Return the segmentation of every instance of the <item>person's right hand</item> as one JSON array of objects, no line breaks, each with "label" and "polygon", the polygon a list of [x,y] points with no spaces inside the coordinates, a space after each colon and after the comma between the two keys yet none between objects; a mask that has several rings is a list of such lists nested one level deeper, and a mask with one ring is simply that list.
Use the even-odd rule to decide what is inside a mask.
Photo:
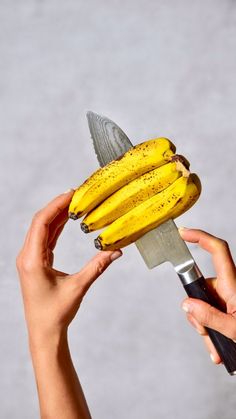
[{"label": "person's right hand", "polygon": [[68,207],[74,192],[73,189],[67,193],[60,194],[34,216],[23,246],[17,258],[17,267],[19,273],[29,337],[29,343],[35,374],[40,405],[41,418],[74,418],[92,419],[77,375],[73,365],[69,349],[67,335],[68,326],[76,314],[87,291],[93,283],[117,257],[122,255],[121,250],[99,252],[78,272],[71,274],[60,271],[53,266],[53,252],[59,237],[68,219]]},{"label": "person's right hand", "polygon": [[33,219],[24,244],[17,258],[17,266],[19,274],[27,324],[30,337],[38,341],[41,336],[46,337],[54,335],[59,335],[65,331],[74,317],[87,291],[92,284],[115,259],[122,255],[121,250],[113,251],[103,251],[98,253],[78,272],[71,274],[59,271],[53,267],[53,251],[60,235],[68,219],[68,207],[74,192],[73,189],[67,193],[62,194],[53,199],[46,207],[37,212]]},{"label": "person's right hand", "polygon": [[213,329],[230,338],[236,342],[236,268],[230,252],[229,246],[226,242],[203,231],[194,229],[181,229],[179,231],[182,238],[187,242],[196,243],[205,250],[211,253],[217,277],[208,279],[207,281],[213,293],[216,293],[221,302],[225,312],[219,310],[203,301],[193,298],[186,298],[183,303],[182,307],[187,314],[187,317],[190,322],[204,338],[206,344],[211,356],[212,361],[218,364],[222,362],[220,357],[209,337],[205,327]]}]

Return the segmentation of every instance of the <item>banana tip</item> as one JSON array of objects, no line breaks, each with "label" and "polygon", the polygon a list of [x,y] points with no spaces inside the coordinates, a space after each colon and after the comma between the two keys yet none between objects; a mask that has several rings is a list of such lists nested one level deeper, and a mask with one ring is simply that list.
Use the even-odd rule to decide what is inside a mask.
[{"label": "banana tip", "polygon": [[100,241],[99,237],[94,240],[95,247],[99,250],[103,250],[102,247],[101,241]]},{"label": "banana tip", "polygon": [[77,220],[78,219],[78,215],[72,212],[69,212],[68,214],[69,218],[74,219],[72,220]]},{"label": "banana tip", "polygon": [[85,233],[88,233],[89,232],[89,228],[86,223],[83,222],[79,225],[81,226],[81,230]]}]

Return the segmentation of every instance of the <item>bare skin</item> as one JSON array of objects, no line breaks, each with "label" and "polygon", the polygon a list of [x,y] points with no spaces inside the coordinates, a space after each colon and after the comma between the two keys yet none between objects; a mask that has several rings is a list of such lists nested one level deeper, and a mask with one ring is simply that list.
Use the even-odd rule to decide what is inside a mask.
[{"label": "bare skin", "polygon": [[53,268],[53,250],[60,235],[68,219],[68,207],[74,191],[72,190],[67,193],[58,196],[34,216],[23,246],[17,258],[17,266],[19,274],[29,338],[29,343],[37,386],[41,415],[42,419],[90,419],[91,417],[85,397],[71,359],[67,337],[68,326],[76,315],[84,296],[91,285],[114,260],[123,254],[120,250],[100,252],[78,272],[71,275]]},{"label": "bare skin", "polygon": [[226,242],[203,231],[194,229],[179,229],[182,238],[188,242],[196,243],[203,249],[211,254],[216,274],[216,278],[208,278],[208,283],[212,290],[220,299],[225,312],[219,310],[200,300],[191,298],[186,298],[183,303],[182,307],[187,314],[187,317],[190,322],[203,337],[208,350],[214,363],[220,364],[222,361],[208,335],[205,327],[211,328],[236,341],[236,268],[230,252],[229,246]]},{"label": "bare skin", "polygon": [[[68,207],[74,191],[73,190],[57,197],[34,216],[23,246],[17,258],[17,266],[19,274],[29,339],[29,343],[37,386],[41,415],[42,419],[90,419],[91,415],[77,375],[72,362],[68,344],[67,333],[69,325],[75,316],[86,293],[91,285],[110,264],[113,260],[122,255],[121,251],[106,251],[100,252],[79,272],[70,275],[53,268],[53,251],[60,235],[68,219]],[[236,269],[227,243],[203,231],[191,229],[180,229],[180,233],[183,239],[189,242],[197,243],[205,250],[211,253],[217,277],[208,281],[213,290],[217,293],[226,309],[226,314],[197,299],[186,298],[183,304],[183,308],[187,313],[187,318],[203,337],[214,362],[218,364],[221,360],[216,350],[208,337],[205,326],[212,328],[236,341]]]}]

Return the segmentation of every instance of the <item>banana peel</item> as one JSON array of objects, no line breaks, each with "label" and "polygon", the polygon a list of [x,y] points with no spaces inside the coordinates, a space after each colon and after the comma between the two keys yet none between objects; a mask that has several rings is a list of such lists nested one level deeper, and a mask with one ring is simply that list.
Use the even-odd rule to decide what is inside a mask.
[{"label": "banana peel", "polygon": [[189,172],[186,167],[187,164],[183,156],[179,156],[175,155],[171,162],[168,163],[148,172],[125,185],[105,200],[93,210],[86,215],[81,224],[81,229],[86,233],[103,228],[111,223],[135,207],[168,187],[176,180],[184,174],[188,176]]},{"label": "banana peel", "polygon": [[73,219],[77,219],[90,211],[112,194],[123,186],[147,172],[169,162],[175,151],[175,147],[171,141],[165,138],[158,138],[156,139],[148,140],[133,147],[118,159],[114,160],[107,165],[93,173],[75,192],[69,207],[69,217]]},{"label": "banana peel", "polygon": [[201,191],[200,181],[196,174],[191,174],[187,177],[182,176],[171,185],[161,192],[148,199],[119,218],[109,225],[95,240],[95,247],[100,250],[115,250],[126,246],[134,242],[147,232],[157,227],[166,221],[171,218],[173,219],[181,215],[191,207],[197,200]]},{"label": "banana peel", "polygon": [[200,180],[196,174],[191,174],[189,170],[189,162],[182,156],[174,154],[176,149],[172,142],[164,137],[143,142],[132,148],[122,156],[92,174],[75,192],[69,207],[69,218],[76,219],[86,214],[81,224],[81,228],[85,233],[106,227],[94,241],[95,247],[101,250],[115,250],[126,246],[134,242],[143,235],[171,218],[177,218],[190,208],[199,198],[201,191],[201,185]]}]

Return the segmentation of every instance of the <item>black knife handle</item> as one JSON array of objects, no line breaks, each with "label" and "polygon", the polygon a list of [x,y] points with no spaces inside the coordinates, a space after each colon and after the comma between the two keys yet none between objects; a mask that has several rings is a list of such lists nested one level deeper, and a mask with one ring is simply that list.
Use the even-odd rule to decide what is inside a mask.
[{"label": "black knife handle", "polygon": [[[232,375],[236,375],[236,344],[232,340],[218,332],[210,328],[206,328],[209,335],[228,372]],[[204,278],[205,277],[200,277],[200,278],[188,284],[184,285],[186,292],[189,297],[196,298],[202,300],[215,307],[221,310],[223,309],[219,307],[219,303],[210,291]]]}]

